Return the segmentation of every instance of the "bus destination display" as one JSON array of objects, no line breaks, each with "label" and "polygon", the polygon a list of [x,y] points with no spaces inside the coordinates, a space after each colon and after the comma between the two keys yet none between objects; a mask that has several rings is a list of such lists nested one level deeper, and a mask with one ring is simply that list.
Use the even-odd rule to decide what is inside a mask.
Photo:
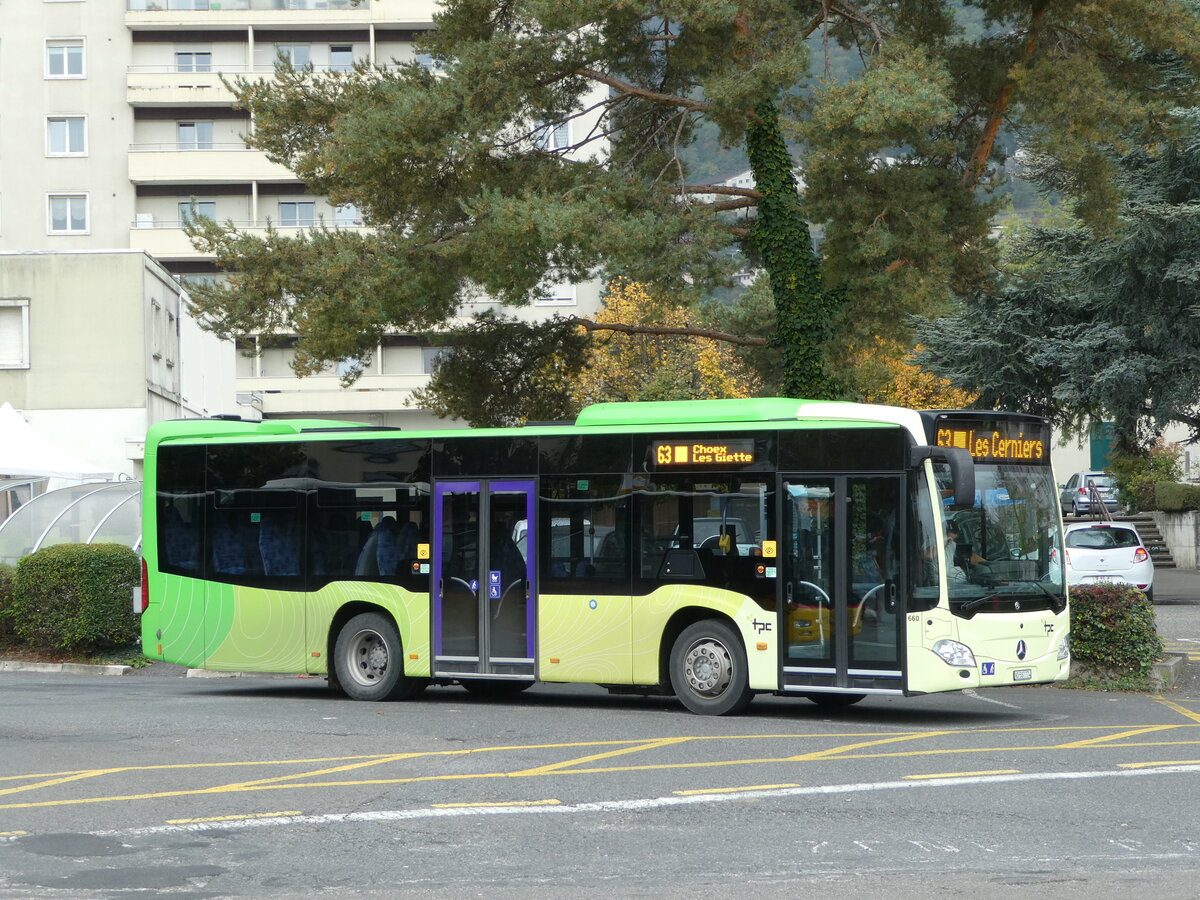
[{"label": "bus destination display", "polygon": [[1031,464],[1041,463],[1048,459],[1046,437],[1042,435],[1028,435],[1021,429],[998,427],[971,428],[957,423],[953,427],[939,426],[936,431],[936,446],[968,450],[975,460],[998,463]]},{"label": "bus destination display", "polygon": [[656,441],[652,443],[655,462],[659,466],[687,465],[692,466],[745,465],[755,462],[754,443],[753,439],[726,441],[707,441],[702,439],[686,441]]}]

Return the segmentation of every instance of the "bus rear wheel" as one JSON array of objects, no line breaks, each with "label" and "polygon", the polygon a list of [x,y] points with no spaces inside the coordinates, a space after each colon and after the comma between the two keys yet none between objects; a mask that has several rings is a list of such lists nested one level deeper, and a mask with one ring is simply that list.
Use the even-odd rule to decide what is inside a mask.
[{"label": "bus rear wheel", "polygon": [[401,639],[395,624],[387,617],[378,613],[361,613],[348,620],[337,635],[334,652],[334,662],[336,677],[341,688],[351,699],[369,701],[408,699],[420,693],[425,686],[425,681],[404,676]]},{"label": "bus rear wheel", "polygon": [[717,620],[704,620],[688,626],[675,641],[670,656],[670,680],[677,697],[691,712],[703,715],[724,715],[743,711],[754,697],[748,683],[748,667],[741,639],[731,626]]}]

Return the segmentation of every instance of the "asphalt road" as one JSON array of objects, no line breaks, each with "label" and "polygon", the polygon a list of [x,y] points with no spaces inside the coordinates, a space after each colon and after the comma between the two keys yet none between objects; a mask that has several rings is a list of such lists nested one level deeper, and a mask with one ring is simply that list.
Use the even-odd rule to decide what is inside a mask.
[{"label": "asphalt road", "polygon": [[[843,897],[971,897],[1197,896],[1200,855],[1200,692],[1191,684],[1162,696],[1026,687],[902,699],[873,698],[835,715],[791,698],[758,697],[745,716],[696,718],[668,699],[612,696],[595,687],[539,685],[513,701],[484,702],[455,687],[435,688],[409,704],[360,704],[332,696],[319,679],[287,677],[184,678],[176,667],[156,666],[126,677],[0,672],[0,897],[431,897],[686,896],[706,892]],[[1155,588],[1160,630],[1172,645],[1200,647],[1200,574],[1167,571]]]}]

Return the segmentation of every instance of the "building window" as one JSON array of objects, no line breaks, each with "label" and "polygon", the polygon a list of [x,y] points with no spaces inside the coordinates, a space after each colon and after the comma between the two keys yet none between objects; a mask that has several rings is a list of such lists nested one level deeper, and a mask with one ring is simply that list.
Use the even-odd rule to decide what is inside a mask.
[{"label": "building window", "polygon": [[276,51],[277,59],[288,62],[293,68],[299,68],[309,65],[311,57],[311,49],[309,44],[276,44]]},{"label": "building window", "polygon": [[429,53],[416,53],[415,58],[416,62],[425,70],[431,72],[441,72],[444,68],[444,60]]},{"label": "building window", "polygon": [[567,284],[553,285],[546,293],[535,301],[535,305],[558,306],[575,306],[577,301],[575,285]]},{"label": "building window", "polygon": [[344,45],[331,45],[330,50],[329,67],[331,71],[349,71],[353,69],[354,62],[352,45],[346,44]]},{"label": "building window", "polygon": [[448,348],[433,348],[427,347],[422,349],[422,374],[432,375],[449,352]]},{"label": "building window", "polygon": [[336,227],[352,227],[362,225],[361,215],[356,205],[352,204],[344,204],[334,208],[334,222]]},{"label": "building window", "polygon": [[47,118],[47,155],[53,156],[86,155],[86,116],[54,116]]},{"label": "building window", "polygon": [[295,226],[312,227],[315,222],[315,201],[279,201],[279,224],[283,226]]},{"label": "building window", "polygon": [[175,66],[177,72],[210,72],[212,68],[212,51],[188,50],[177,50],[175,54]]},{"label": "building window", "polygon": [[29,298],[0,298],[0,369],[29,368]]},{"label": "building window", "polygon": [[77,78],[84,77],[84,39],[52,39],[46,41],[46,76],[53,78]]},{"label": "building window", "polygon": [[543,125],[535,135],[535,145],[539,150],[557,151],[567,149],[570,145],[570,122],[563,122],[556,125]]},{"label": "building window", "polygon": [[189,150],[212,149],[213,145],[213,121],[200,121],[196,122],[177,122],[177,145],[179,150]]},{"label": "building window", "polygon": [[216,201],[183,201],[178,204],[180,225],[185,226],[193,222],[198,218],[203,217],[216,222]]},{"label": "building window", "polygon": [[49,234],[80,234],[88,232],[88,198],[86,194],[59,194],[49,196],[48,201],[49,223]]}]

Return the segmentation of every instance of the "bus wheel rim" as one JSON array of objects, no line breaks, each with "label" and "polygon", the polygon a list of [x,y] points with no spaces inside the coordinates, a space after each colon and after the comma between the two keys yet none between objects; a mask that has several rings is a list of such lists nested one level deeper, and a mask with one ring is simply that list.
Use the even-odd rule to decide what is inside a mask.
[{"label": "bus wheel rim", "polygon": [[347,668],[358,683],[368,686],[378,684],[386,673],[389,661],[389,655],[386,643],[382,636],[375,631],[365,630],[356,634],[349,643],[346,653]]},{"label": "bus wheel rim", "polygon": [[688,685],[696,694],[706,697],[717,697],[726,691],[733,677],[733,661],[728,649],[720,642],[711,638],[704,638],[693,643],[688,649],[684,657],[684,671]]}]

